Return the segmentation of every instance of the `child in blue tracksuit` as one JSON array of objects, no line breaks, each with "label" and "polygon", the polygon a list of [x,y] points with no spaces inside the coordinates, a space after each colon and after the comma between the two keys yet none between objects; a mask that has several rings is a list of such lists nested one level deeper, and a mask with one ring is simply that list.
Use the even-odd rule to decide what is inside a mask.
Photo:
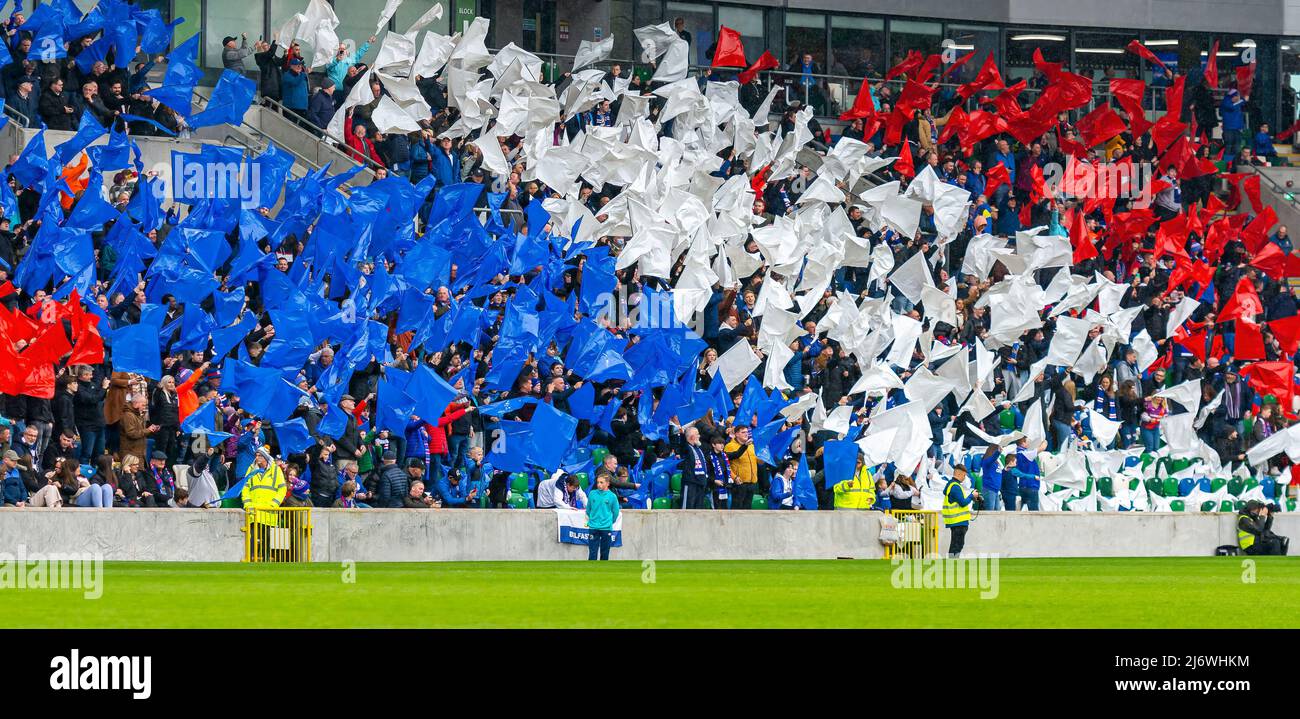
[{"label": "child in blue tracksuit", "polygon": [[1012,475],[1018,479],[1021,506],[1031,511],[1039,511],[1039,494],[1041,471],[1036,460],[1038,451],[1029,449],[1027,440],[1021,440],[1020,447],[1015,456],[1015,464],[1011,471]]},{"label": "child in blue tracksuit", "polygon": [[588,542],[590,560],[608,560],[612,537],[612,530],[620,512],[618,497],[609,488],[609,475],[603,474],[596,478],[596,488],[589,494],[586,511],[588,528],[591,535]]}]

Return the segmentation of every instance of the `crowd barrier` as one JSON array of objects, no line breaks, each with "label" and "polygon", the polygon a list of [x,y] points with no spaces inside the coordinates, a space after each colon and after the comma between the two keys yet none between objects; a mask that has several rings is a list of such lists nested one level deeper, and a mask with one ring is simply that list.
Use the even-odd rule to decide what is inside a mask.
[{"label": "crowd barrier", "polygon": [[[322,562],[367,561],[577,560],[586,558],[586,547],[558,543],[556,514],[547,510],[311,510],[307,560]],[[813,512],[677,510],[624,512],[622,548],[614,550],[615,559],[881,559],[887,555],[879,540],[880,512],[825,511]],[[0,510],[0,552],[91,552],[109,561],[240,561],[246,558],[246,513],[238,510],[92,509]],[[967,535],[965,553],[996,553],[1005,557],[1211,556],[1218,545],[1235,544],[1234,515],[1226,513],[1030,513],[980,512]],[[1300,537],[1300,513],[1278,514],[1273,531],[1286,536]],[[946,552],[948,532],[938,529],[938,550]]]}]

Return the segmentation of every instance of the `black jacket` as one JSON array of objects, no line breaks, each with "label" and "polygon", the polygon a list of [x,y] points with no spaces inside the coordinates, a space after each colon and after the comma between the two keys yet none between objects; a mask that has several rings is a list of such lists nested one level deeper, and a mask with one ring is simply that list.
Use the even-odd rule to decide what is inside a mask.
[{"label": "black jacket", "polygon": [[377,506],[381,508],[397,508],[403,506],[403,500],[409,492],[410,486],[410,479],[405,471],[395,464],[385,464],[379,471],[379,483],[377,493]]},{"label": "black jacket", "polygon": [[320,502],[325,502],[325,507],[333,502],[339,486],[339,472],[336,464],[322,461],[318,448],[314,448],[309,454],[309,465],[311,472],[311,485],[310,492],[312,500],[320,506]]},{"label": "black jacket", "polygon": [[179,428],[180,422],[179,417],[178,396],[175,392],[167,393],[160,387],[154,390],[149,411],[149,422],[163,428]]},{"label": "black jacket", "polygon": [[54,416],[53,429],[54,441],[57,441],[57,436],[64,430],[75,430],[77,426],[75,420],[74,395],[66,391],[58,391],[51,402],[52,411]]}]

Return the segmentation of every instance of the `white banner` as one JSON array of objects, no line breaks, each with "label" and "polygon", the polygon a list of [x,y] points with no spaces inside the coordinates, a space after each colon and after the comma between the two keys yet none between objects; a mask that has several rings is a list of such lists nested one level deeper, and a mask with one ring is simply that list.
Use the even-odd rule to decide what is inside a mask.
[{"label": "white banner", "polygon": [[[585,510],[575,510],[556,508],[555,512],[558,520],[558,527],[557,542],[575,544],[587,546],[591,535],[587,523],[587,518]],[[622,514],[620,513],[614,522],[611,534],[611,547],[622,547],[621,532]]]}]

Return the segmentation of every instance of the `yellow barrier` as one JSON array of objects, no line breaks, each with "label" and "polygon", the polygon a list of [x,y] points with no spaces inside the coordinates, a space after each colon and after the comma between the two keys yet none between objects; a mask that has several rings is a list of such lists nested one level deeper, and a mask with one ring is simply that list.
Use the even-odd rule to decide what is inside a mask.
[{"label": "yellow barrier", "polygon": [[244,562],[311,562],[312,524],[311,507],[281,507],[277,508],[246,508]]},{"label": "yellow barrier", "polygon": [[939,529],[942,524],[939,512],[931,510],[885,510],[897,520],[899,538],[895,545],[885,545],[885,559],[893,559],[897,557],[917,560],[937,555],[939,546]]}]

